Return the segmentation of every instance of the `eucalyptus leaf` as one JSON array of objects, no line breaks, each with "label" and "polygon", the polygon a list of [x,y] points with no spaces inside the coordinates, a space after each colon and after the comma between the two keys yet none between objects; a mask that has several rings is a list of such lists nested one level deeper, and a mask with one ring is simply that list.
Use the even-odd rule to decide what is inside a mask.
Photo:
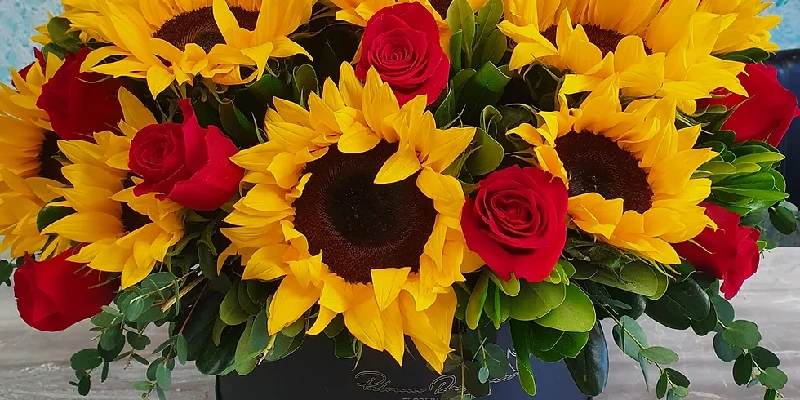
[{"label": "eucalyptus leaf", "polygon": [[544,316],[564,303],[567,293],[567,287],[563,284],[553,284],[544,282],[536,283],[529,283],[525,281],[521,281],[519,294],[515,297],[511,298],[511,302],[510,314],[511,318],[522,321],[530,321],[535,320]]},{"label": "eucalyptus leaf", "polygon": [[590,299],[580,288],[571,283],[566,290],[566,296],[562,304],[544,316],[536,320],[537,323],[543,326],[561,330],[568,332],[587,332],[593,328],[596,318],[595,309]]},{"label": "eucalyptus leaf", "polygon": [[601,326],[598,321],[588,335],[588,341],[579,353],[575,358],[567,358],[565,362],[573,379],[582,393],[591,396],[596,396],[600,394],[608,383],[609,364],[608,351],[606,340]]}]

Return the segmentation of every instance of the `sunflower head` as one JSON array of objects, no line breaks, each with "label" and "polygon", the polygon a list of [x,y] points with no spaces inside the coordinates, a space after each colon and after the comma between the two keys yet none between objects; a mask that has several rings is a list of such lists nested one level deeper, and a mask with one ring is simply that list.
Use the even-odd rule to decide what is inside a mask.
[{"label": "sunflower head", "polygon": [[183,212],[180,206],[168,200],[157,199],[155,194],[135,196],[133,192],[138,180],[128,172],[128,153],[131,141],[136,132],[148,125],[158,123],[150,111],[125,89],[120,88],[119,99],[123,109],[124,119],[118,126],[125,136],[109,132],[99,132],[94,135],[95,143],[78,140],[61,141],[57,144],[70,163],[61,170],[70,185],[56,190],[64,200],[51,205],[72,208],[75,212],[53,223],[44,229],[44,234],[55,234],[86,245],[75,255],[70,257],[70,261],[88,264],[90,268],[107,272],[121,273],[123,289],[139,282],[152,272],[157,263],[163,261],[169,248],[183,237]]},{"label": "sunflower head", "polygon": [[37,221],[39,211],[58,195],[53,189],[63,186],[64,178],[61,172],[62,163],[56,158],[58,151],[57,136],[52,130],[48,115],[36,105],[44,84],[51,78],[62,64],[61,60],[51,53],[45,59],[37,49],[37,60],[20,72],[11,70],[13,88],[0,82],[0,152],[0,234],[3,238],[0,250],[10,249],[11,257],[21,257],[26,253],[34,253],[42,250],[43,259],[67,249],[69,241],[63,238],[53,238],[39,232]]},{"label": "sunflower head", "polygon": [[375,70],[370,70],[365,85],[358,81],[349,63],[342,66],[339,87],[329,79],[324,84],[321,97],[312,93],[308,101],[309,110],[276,98],[275,109],[268,112],[266,126],[270,142],[240,152],[232,160],[249,171],[244,180],[254,185],[238,203],[226,221],[236,226],[222,231],[233,243],[220,259],[224,263],[225,255],[240,254],[245,268],[243,279],[283,280],[270,305],[269,331],[274,334],[303,316],[316,303],[320,310],[310,334],[320,333],[336,315],[341,314],[350,332],[369,347],[387,351],[402,363],[404,334],[410,336],[423,356],[440,371],[449,350],[449,337],[456,301],[452,283],[465,280],[462,274],[482,265],[475,255],[467,250],[459,224],[465,198],[458,180],[441,174],[469,144],[475,133],[475,128],[437,129],[432,114],[425,111],[426,99],[421,96],[400,107],[390,87],[383,83]]},{"label": "sunflower head", "polygon": [[[192,83],[195,77],[208,78],[219,84],[229,85],[246,83],[261,77],[269,59],[308,53],[287,37],[308,20],[315,0],[264,1],[252,0],[206,0],[191,2],[165,2],[158,0],[116,0],[108,1],[86,0],[65,0],[66,12],[74,27],[88,33],[91,38],[110,45],[98,49],[90,55],[84,65],[84,69],[111,75],[146,79],[154,97],[174,82],[179,84]],[[112,56],[123,57],[118,61],[100,63]],[[243,77],[242,67],[256,70]]]},{"label": "sunflower head", "polygon": [[562,95],[560,111],[539,114],[542,124],[537,129],[526,123],[508,133],[518,135],[533,146],[534,161],[543,169],[562,179],[569,187],[569,214],[577,227],[615,246],[636,252],[645,257],[662,263],[676,264],[681,262],[670,244],[690,240],[711,223],[699,203],[709,196],[711,182],[706,179],[692,179],[692,175],[699,166],[717,155],[709,149],[692,149],[701,130],[699,126],[678,130],[675,126],[676,102],[673,98],[635,101],[623,109],[619,100],[619,77],[613,76],[601,84],[584,102],[579,109],[568,109]]},{"label": "sunflower head", "polygon": [[561,91],[566,94],[590,91],[608,77],[617,74],[624,94],[639,97],[655,96],[676,98],[683,109],[693,111],[695,99],[710,97],[709,93],[718,87],[725,87],[736,93],[745,93],[735,76],[745,67],[742,63],[721,60],[711,55],[713,44],[730,18],[697,12],[698,0],[672,0],[662,6],[663,0],[626,1],[606,0],[507,0],[505,4],[505,20],[498,26],[507,36],[516,42],[510,64],[513,70],[538,62],[556,67],[567,72]]},{"label": "sunflower head", "polygon": [[779,25],[782,17],[775,15],[760,15],[773,4],[759,0],[705,0],[700,3],[699,10],[704,12],[727,17],[731,23],[723,29],[714,45],[713,53],[718,54],[744,50],[752,48],[759,48],[768,52],[773,52],[780,50],[778,46],[770,41],[771,36],[769,31]]}]

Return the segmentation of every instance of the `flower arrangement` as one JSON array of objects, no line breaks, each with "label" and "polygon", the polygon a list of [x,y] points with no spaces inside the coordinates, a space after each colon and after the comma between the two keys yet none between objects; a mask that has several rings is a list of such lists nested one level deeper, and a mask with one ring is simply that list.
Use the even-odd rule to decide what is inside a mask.
[{"label": "flower arrangement", "polygon": [[[164,399],[174,365],[192,360],[204,375],[247,374],[259,364],[290,356],[308,335],[325,335],[336,342],[337,356],[357,359],[363,351],[385,351],[401,365],[407,352],[417,353],[437,372],[460,370],[461,388],[444,399],[466,399],[488,395],[492,378],[505,376],[510,359],[495,341],[498,328],[510,326],[520,384],[530,396],[537,392],[529,357],[551,362],[565,360],[579,388],[589,396],[601,393],[608,377],[607,344],[600,321],[613,325],[613,341],[647,373],[647,364],[658,366],[657,398],[686,398],[690,379],[669,366],[679,359],[674,351],[649,343],[637,320],[645,314],[666,327],[714,336],[714,350],[722,361],[732,362],[737,385],[763,384],[767,399],[775,399],[788,380],[774,354],[763,347],[756,323],[737,319],[729,301],[757,269],[761,252],[774,246],[760,235],[769,224],[786,235],[797,230],[796,207],[787,202],[777,146],[798,111],[796,99],[777,82],[775,69],[761,63],[778,48],[768,39],[779,18],[760,14],[770,5],[759,0],[199,0],[63,0],[65,12],[37,30],[36,62],[11,75],[13,84],[0,86],[0,228],[11,259],[0,264],[0,281],[13,282],[21,317],[36,330],[59,331],[90,317],[98,344],[71,357],[77,391],[85,396],[96,378],[105,381],[115,360],[148,364],[146,377],[134,388]],[[170,336],[145,358],[152,341],[144,332],[151,325],[167,327]]]}]

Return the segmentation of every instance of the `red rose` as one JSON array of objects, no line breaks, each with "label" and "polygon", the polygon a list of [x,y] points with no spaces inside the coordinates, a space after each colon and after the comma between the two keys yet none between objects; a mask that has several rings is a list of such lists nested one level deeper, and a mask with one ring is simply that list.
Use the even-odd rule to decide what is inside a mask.
[{"label": "red rose", "polygon": [[700,101],[698,104],[701,108],[716,104],[724,105],[729,109],[738,106],[727,121],[723,125],[723,129],[735,132],[737,141],[764,141],[774,146],[780,143],[795,117],[800,117],[800,111],[797,99],[794,94],[783,87],[777,80],[777,70],[772,66],[760,64],[748,64],[745,68],[745,72],[739,75],[739,80],[749,94],[749,98],[731,93],[724,89],[719,89],[713,94],[721,97]]},{"label": "red rose", "polygon": [[36,60],[30,64],[19,71],[19,75],[21,76],[23,80],[27,80],[27,76],[33,65],[38,62],[41,67],[45,69],[46,63],[42,51],[37,48],[33,48],[34,53]]},{"label": "red rose", "polygon": [[420,3],[403,3],[381,9],[368,22],[362,39],[360,60],[356,67],[356,76],[365,81],[369,68],[374,67],[384,81],[390,85],[401,106],[419,95],[427,95],[428,105],[434,103],[447,85],[450,67],[450,63],[440,44],[438,25],[432,14]]},{"label": "red rose", "polygon": [[480,182],[476,198],[467,200],[462,214],[462,227],[468,247],[477,253],[501,279],[509,280],[513,274],[530,282],[540,282],[548,277],[561,256],[566,240],[566,219],[568,203],[568,192],[562,181],[535,167],[522,168],[515,166],[492,173]]},{"label": "red rose", "polygon": [[244,173],[243,169],[232,163],[229,159],[239,151],[235,144],[215,126],[209,126],[207,130],[200,127],[189,99],[185,99],[178,102],[184,114],[184,124],[168,123],[148,126],[138,132],[132,141],[129,157],[129,169],[145,180],[134,188],[134,193],[138,196],[153,192],[160,193],[162,198],[168,198],[187,208],[200,211],[213,211],[227,202],[236,192]]},{"label": "red rose", "polygon": [[36,261],[26,254],[24,264],[14,272],[14,289],[17,300],[17,306],[22,319],[30,326],[41,331],[62,331],[78,322],[92,317],[101,312],[101,307],[110,303],[114,298],[120,284],[109,282],[110,274],[90,269],[82,264],[66,261],[79,249],[73,248],[51,259],[44,261]]},{"label": "red rose", "polygon": [[733,298],[739,291],[744,281],[753,275],[757,270],[760,258],[757,242],[761,233],[757,229],[740,225],[740,219],[739,215],[713,203],[703,203],[706,215],[716,223],[718,229],[707,228],[691,241],[675,244],[674,248],[680,255],[694,265],[697,270],[707,273],[723,281],[721,289],[727,299]]},{"label": "red rose", "polygon": [[68,53],[65,58],[64,63],[55,74],[42,88],[42,93],[37,102],[38,107],[47,112],[54,131],[61,138],[67,140],[81,139],[86,140],[92,140],[92,133],[115,129],[118,123],[123,117],[121,106],[118,100],[118,93],[123,81],[97,73],[81,73],[80,69],[82,64],[91,50],[85,47],[78,54]]}]

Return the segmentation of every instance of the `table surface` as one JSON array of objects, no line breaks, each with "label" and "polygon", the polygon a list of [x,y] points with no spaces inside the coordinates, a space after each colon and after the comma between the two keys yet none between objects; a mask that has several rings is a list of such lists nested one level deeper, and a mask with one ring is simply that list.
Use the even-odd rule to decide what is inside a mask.
[{"label": "table surface", "polygon": [[[73,376],[68,359],[76,351],[93,345],[88,323],[78,324],[64,333],[54,334],[38,332],[29,328],[19,319],[11,290],[4,286],[0,292],[0,392],[0,400],[84,399],[67,383]],[[800,399],[800,317],[800,264],[796,261],[800,255],[800,248],[782,248],[774,250],[765,256],[758,275],[746,283],[740,295],[734,301],[739,317],[757,322],[764,337],[762,345],[776,352],[783,361],[782,368],[791,379],[783,393],[786,399]],[[697,337],[691,332],[670,331],[649,321],[643,321],[651,345],[660,345],[676,350],[682,358],[675,366],[692,380],[690,399],[756,400],[762,398],[764,391],[756,387],[748,389],[736,386],[731,375],[731,365],[717,360],[712,348],[711,337]],[[606,391],[598,400],[640,400],[655,399],[655,395],[646,391],[638,365],[624,355],[610,342],[611,373]],[[140,394],[132,389],[132,383],[144,377],[144,369],[138,365],[125,370],[123,365],[112,365],[112,374],[105,384],[96,383],[88,399],[123,400],[140,399]],[[173,376],[173,388],[167,397],[171,400],[214,400],[214,379],[198,374],[191,366],[177,368]],[[656,374],[653,370],[650,377],[655,382]]]}]

